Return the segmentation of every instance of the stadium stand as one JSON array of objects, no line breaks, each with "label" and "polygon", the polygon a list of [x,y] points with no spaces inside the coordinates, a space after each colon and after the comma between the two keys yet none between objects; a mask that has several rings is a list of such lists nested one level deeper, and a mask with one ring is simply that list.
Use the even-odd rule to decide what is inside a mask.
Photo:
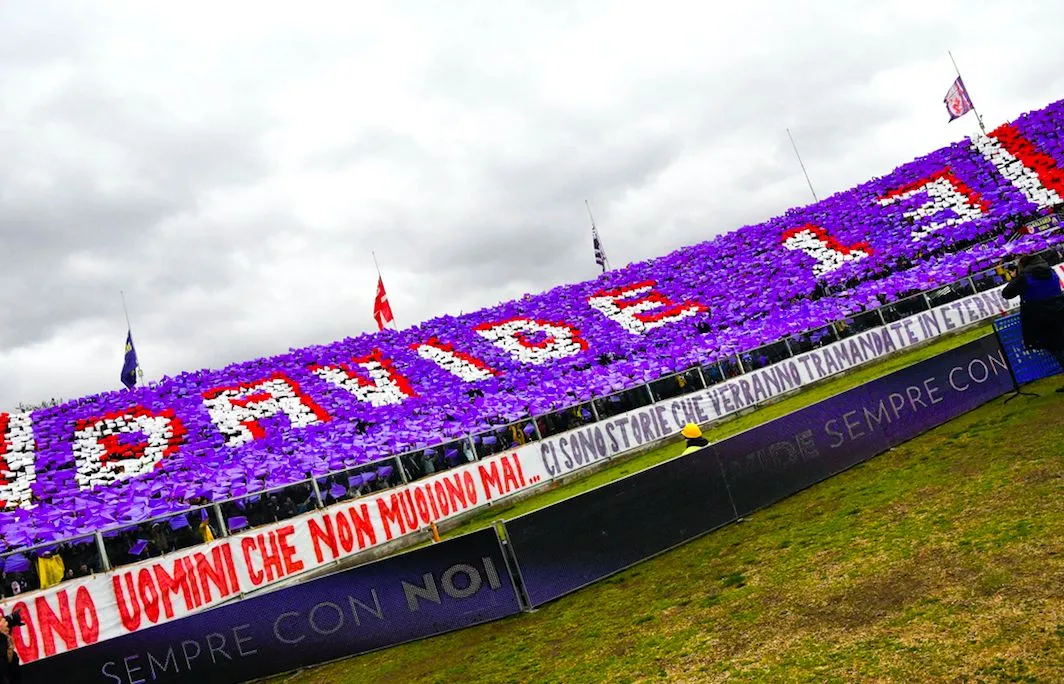
[{"label": "stadium stand", "polygon": [[[993,270],[1009,252],[1049,250],[1064,241],[1052,213],[1064,203],[1064,100],[1023,116],[985,135],[952,144],[842,193],[669,254],[462,316],[444,316],[401,331],[387,330],[213,369],[193,371],[136,388],[91,395],[28,413],[0,414],[0,530],[5,594],[19,593],[60,576],[80,576],[99,569],[99,542],[116,565],[200,543],[213,535],[263,524],[434,472],[723,380],[875,325],[1002,284],[1005,273]],[[1020,230],[1032,224],[1050,230]]]}]

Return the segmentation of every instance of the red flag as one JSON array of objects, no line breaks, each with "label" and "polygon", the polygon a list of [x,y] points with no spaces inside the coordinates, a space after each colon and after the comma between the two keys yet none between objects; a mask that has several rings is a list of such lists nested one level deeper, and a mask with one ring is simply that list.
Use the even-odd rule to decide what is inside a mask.
[{"label": "red flag", "polygon": [[383,330],[388,324],[393,323],[394,319],[391,307],[384,287],[382,278],[379,276],[376,296],[374,304],[373,316],[378,325],[379,330]]}]

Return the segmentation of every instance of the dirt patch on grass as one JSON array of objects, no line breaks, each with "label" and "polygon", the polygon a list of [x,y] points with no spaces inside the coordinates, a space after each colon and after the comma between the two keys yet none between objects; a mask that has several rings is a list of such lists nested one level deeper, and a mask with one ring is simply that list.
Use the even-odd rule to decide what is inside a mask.
[{"label": "dirt patch on grass", "polygon": [[802,616],[808,628],[826,627],[831,628],[853,628],[862,627],[888,618],[901,612],[906,607],[924,598],[928,586],[924,576],[911,567],[901,567],[889,569],[873,576],[860,579],[851,586],[818,597],[817,603],[795,607],[798,615]]}]

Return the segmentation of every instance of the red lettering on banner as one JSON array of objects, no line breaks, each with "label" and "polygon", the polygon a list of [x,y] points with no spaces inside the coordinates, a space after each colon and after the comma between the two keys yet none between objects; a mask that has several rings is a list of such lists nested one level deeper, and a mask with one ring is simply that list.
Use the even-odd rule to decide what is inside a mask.
[{"label": "red lettering on banner", "polygon": [[243,557],[247,571],[252,582],[255,586],[261,585],[264,580],[264,573],[258,570],[253,564],[251,559],[251,555],[256,549],[256,543],[254,537],[246,537],[241,540],[241,548]]},{"label": "red lettering on banner", "polygon": [[423,487],[417,486],[414,490],[413,495],[417,513],[420,521],[424,526],[432,522],[429,507],[427,495]]},{"label": "red lettering on banner", "polygon": [[203,602],[203,600],[199,585],[196,579],[193,561],[190,557],[185,557],[180,560],[184,567],[186,576],[193,595],[194,604],[193,608],[198,608]]},{"label": "red lettering on banner", "polygon": [[24,602],[20,601],[12,606],[12,613],[20,612],[24,619],[24,626],[18,629],[13,630],[14,645],[22,662],[27,664],[40,658],[36,627],[36,621]]},{"label": "red lettering on banner", "polygon": [[462,473],[463,482],[470,507],[477,505],[479,494],[472,474],[468,469]]},{"label": "red lettering on banner", "polygon": [[708,311],[708,307],[698,302],[675,302],[654,289],[657,282],[650,280],[623,287],[599,291],[588,298],[588,304],[632,334],[641,335],[653,329]]},{"label": "red lettering on banner", "polygon": [[[386,497],[382,496],[377,498],[377,503],[381,516],[382,523],[387,540],[391,540],[396,536],[400,536],[407,533],[407,529],[402,514],[400,499],[398,493],[393,493]],[[398,527],[398,534],[393,533],[392,528],[393,524]]]},{"label": "red lettering on banner", "polygon": [[478,465],[478,469],[483,488],[489,501],[497,495],[503,493],[503,485],[499,473],[497,460],[492,460],[487,467],[482,463]]},{"label": "red lettering on banner", "polygon": [[87,645],[96,643],[99,638],[99,617],[97,613],[95,603],[89,590],[84,586],[79,586],[76,591],[74,608],[79,632],[83,644]]},{"label": "red lettering on banner", "polygon": [[[112,576],[112,584],[121,622],[127,632],[133,632],[139,629],[141,622],[141,611],[132,575],[128,573],[122,573]],[[129,603],[128,605],[125,597],[128,592]],[[121,582],[125,579],[125,590]]]},{"label": "red lettering on banner", "polygon": [[339,513],[336,519],[337,535],[339,537],[340,547],[345,553],[350,553],[354,547],[354,534],[350,524],[347,518],[343,513]]},{"label": "red lettering on banner", "polygon": [[377,534],[370,517],[368,504],[364,503],[355,506],[347,507],[347,513],[351,518],[356,534],[359,548],[364,549],[377,543]]},{"label": "red lettering on banner", "polygon": [[512,465],[510,456],[504,456],[499,460],[501,461],[504,485],[506,486],[506,494],[520,488],[520,484],[515,470]]},{"label": "red lettering on banner", "polygon": [[456,474],[452,477],[448,477],[442,481],[446,488],[446,493],[450,503],[450,507],[455,511],[465,510],[467,506],[466,492],[462,483],[460,474]]},{"label": "red lettering on banner", "polygon": [[159,593],[155,585],[152,573],[146,568],[141,568],[138,572],[137,577],[138,591],[145,617],[150,622],[154,624],[158,622],[160,616]]},{"label": "red lettering on banner", "polygon": [[259,550],[262,557],[263,566],[268,582],[272,582],[285,576],[284,575],[281,554],[278,541],[275,533],[270,532],[265,535],[259,534],[256,538]]},{"label": "red lettering on banner", "polygon": [[447,517],[450,513],[451,507],[447,497],[447,491],[442,481],[437,481],[432,485],[434,498],[439,509],[439,517]]},{"label": "red lettering on banner", "polygon": [[227,560],[231,561],[231,556],[227,559],[223,546],[218,546],[211,550],[211,561],[202,553],[193,554],[197,574],[204,598],[204,603],[209,603],[213,601],[210,584],[214,584],[219,593],[219,598],[226,598],[236,587],[229,588],[228,577],[232,574],[227,571]]},{"label": "red lettering on banner", "polygon": [[304,564],[301,559],[295,558],[297,551],[289,539],[295,530],[294,525],[289,524],[277,530],[277,538],[281,553],[285,576],[294,574],[304,569]]},{"label": "red lettering on banner", "polygon": [[514,466],[522,488],[527,485],[520,459],[515,452],[511,454],[512,461]]},{"label": "red lettering on banner", "polygon": [[318,564],[325,562],[324,555],[322,549],[322,543],[331,551],[331,559],[336,559],[339,555],[339,551],[331,513],[323,513],[321,517],[324,528],[313,518],[307,520],[308,529],[313,546],[316,559]]},{"label": "red lettering on banner", "polygon": [[399,498],[406,528],[410,530],[415,530],[418,526],[418,520],[412,493],[409,487],[399,492]]},{"label": "red lettering on banner", "polygon": [[165,617],[169,619],[174,617],[175,613],[171,599],[171,595],[180,592],[183,596],[186,608],[191,609],[195,606],[193,601],[191,589],[185,567],[181,562],[176,562],[173,567],[173,574],[168,573],[160,563],[153,568],[161,602]]},{"label": "red lettering on banner", "polygon": [[77,638],[68,596],[64,589],[55,594],[59,609],[58,617],[44,596],[38,596],[35,600],[35,610],[45,658],[57,654],[55,636],[59,637],[65,646],[65,650],[72,650],[78,647]]}]

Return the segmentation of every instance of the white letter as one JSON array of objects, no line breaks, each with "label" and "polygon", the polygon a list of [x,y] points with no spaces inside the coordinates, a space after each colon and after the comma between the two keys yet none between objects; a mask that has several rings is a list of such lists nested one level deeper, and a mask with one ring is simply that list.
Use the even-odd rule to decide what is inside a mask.
[{"label": "white letter", "polygon": [[[917,241],[942,228],[967,222],[980,217],[989,209],[989,205],[955,176],[948,168],[892,191],[877,199],[880,205],[886,206],[924,192],[929,199],[914,209],[903,212],[906,217],[921,225],[914,228],[911,234],[913,241]],[[942,221],[931,221],[923,224],[925,219],[935,216],[946,210],[952,210],[956,216]]]},{"label": "white letter", "polygon": [[542,364],[548,361],[572,356],[588,349],[588,345],[576,328],[563,323],[554,323],[523,318],[515,318],[494,323],[487,323],[476,326],[474,330],[483,337],[509,353],[518,360],[533,364]]},{"label": "white letter", "polygon": [[203,393],[204,403],[213,422],[225,436],[227,446],[238,446],[265,436],[265,431],[259,421],[282,413],[287,416],[293,428],[302,428],[312,424],[328,421],[331,417],[308,396],[302,393],[297,383],[280,373],[276,373],[266,379],[236,386],[215,388]]},{"label": "white letter", "polygon": [[442,342],[434,336],[425,342],[411,346],[420,357],[433,363],[465,382],[474,382],[492,377],[501,373],[489,367],[482,361],[460,351],[456,351],[451,344]]},{"label": "white letter", "polygon": [[[697,302],[677,303],[653,289],[655,281],[645,281],[625,287],[601,291],[588,298],[589,305],[633,334],[641,335],[655,328],[672,323],[708,310],[705,306]],[[653,313],[645,313],[654,309],[661,309]]]},{"label": "white letter", "polygon": [[871,256],[872,250],[866,242],[858,242],[848,248],[822,228],[811,223],[801,227],[789,229],[782,234],[782,244],[789,250],[803,251],[818,262],[813,268],[814,275],[819,276],[837,269],[847,262]]},{"label": "white letter", "polygon": [[0,508],[9,509],[17,507],[31,508],[31,486],[35,481],[35,446],[32,428],[32,419],[30,413],[0,414]]},{"label": "white letter", "polygon": [[354,360],[355,364],[363,369],[370,379],[360,376],[346,364],[339,364],[332,366],[314,366],[310,369],[320,378],[355,395],[358,399],[376,407],[399,404],[407,398],[416,396],[407,378],[395,371],[390,360],[384,358],[380,350],[374,350],[371,354]]},{"label": "white letter", "polygon": [[[78,421],[73,440],[73,451],[76,467],[76,480],[82,490],[151,472],[164,458],[173,455],[183,442],[186,431],[181,421],[169,410],[157,413],[139,406],[126,411],[107,414],[101,417]],[[123,435],[137,437],[136,439],[122,440]]]}]

